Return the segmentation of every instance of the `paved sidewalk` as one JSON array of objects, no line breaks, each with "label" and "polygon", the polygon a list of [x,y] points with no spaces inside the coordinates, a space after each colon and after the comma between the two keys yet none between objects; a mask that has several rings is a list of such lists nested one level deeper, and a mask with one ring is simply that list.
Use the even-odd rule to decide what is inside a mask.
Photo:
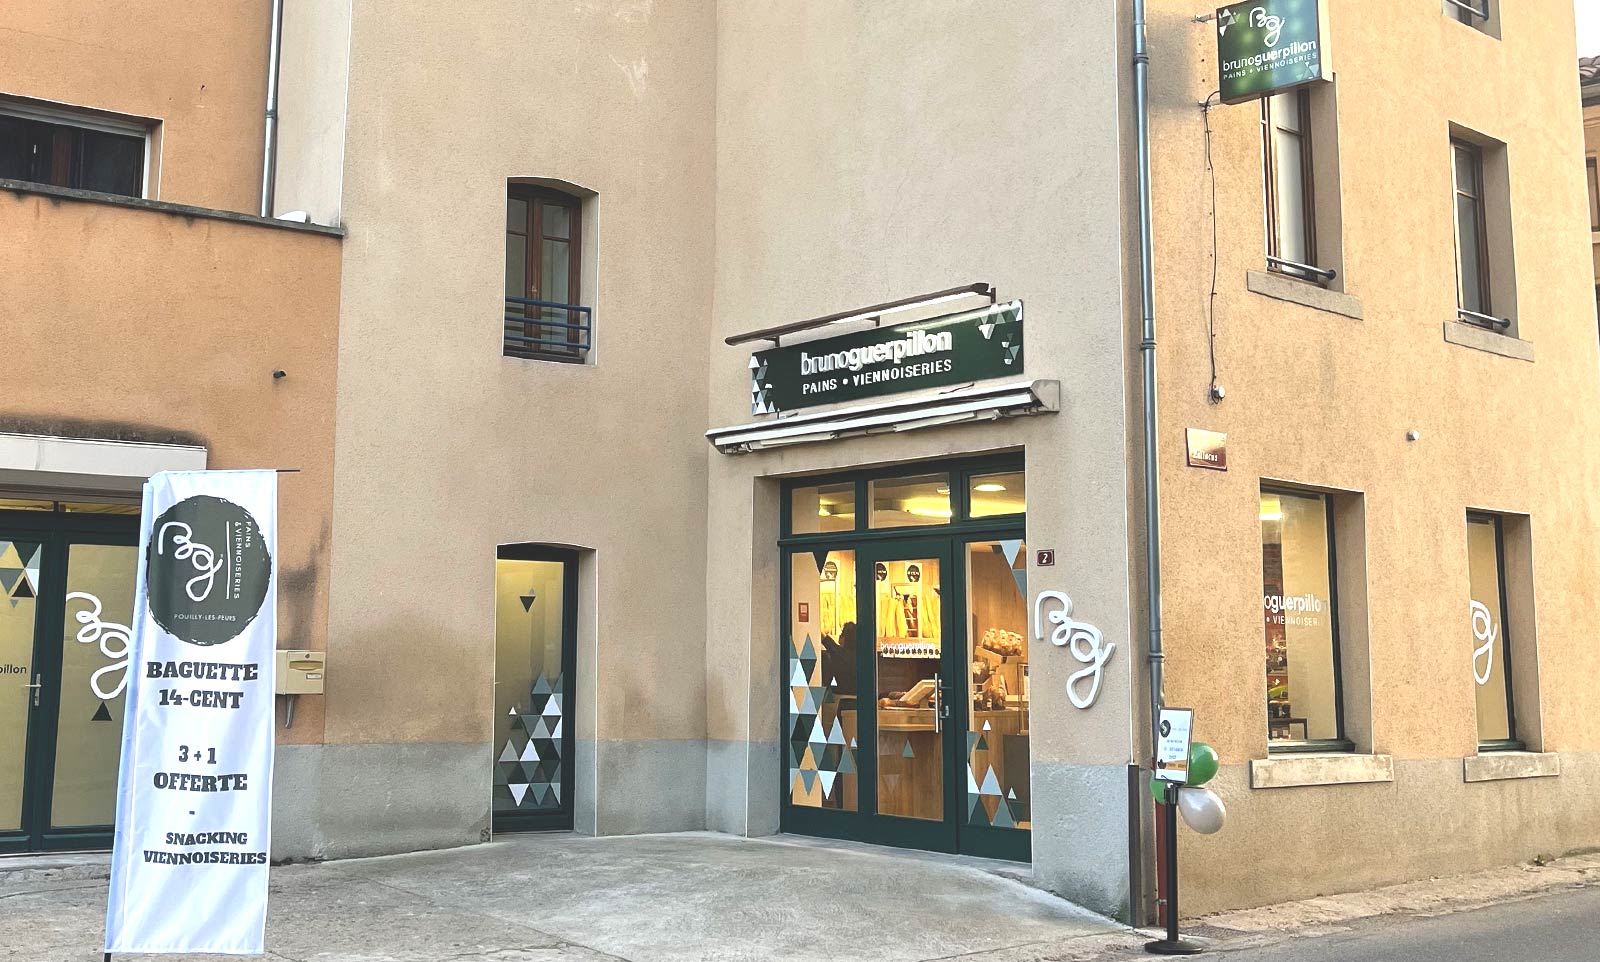
[{"label": "paved sidewalk", "polygon": [[[790,839],[751,840],[697,833],[682,835],[588,838],[569,835],[539,835],[454,850],[273,868],[267,939],[269,958],[302,962],[696,962],[716,960],[807,962],[914,962],[968,955],[964,962],[1030,962],[1037,959],[1087,957],[1113,945],[1136,945],[1136,937],[1115,924],[968,860]],[[0,959],[33,962],[96,962],[100,957],[106,882],[102,879],[0,873]]]}]

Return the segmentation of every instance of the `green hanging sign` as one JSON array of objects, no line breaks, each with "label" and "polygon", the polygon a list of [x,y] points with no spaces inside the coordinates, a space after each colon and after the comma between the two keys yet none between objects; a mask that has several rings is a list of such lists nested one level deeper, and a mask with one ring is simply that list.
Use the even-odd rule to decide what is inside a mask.
[{"label": "green hanging sign", "polygon": [[1326,78],[1327,64],[1322,0],[1247,0],[1218,8],[1215,19],[1217,34],[1221,101],[1228,104],[1262,98],[1289,88]]},{"label": "green hanging sign", "polygon": [[786,412],[808,407],[1016,375],[1023,371],[1023,302],[1015,301],[969,312],[865,331],[754,353],[749,361],[753,415]]}]

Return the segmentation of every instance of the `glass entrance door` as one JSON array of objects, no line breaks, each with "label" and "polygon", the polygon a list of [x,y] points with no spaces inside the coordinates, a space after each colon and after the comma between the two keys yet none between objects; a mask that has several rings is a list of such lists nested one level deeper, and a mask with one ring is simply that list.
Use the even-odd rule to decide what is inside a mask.
[{"label": "glass entrance door", "polygon": [[573,706],[576,645],[577,553],[535,545],[505,545],[498,548],[495,572],[495,710],[492,830],[496,832],[571,828],[573,824]]},{"label": "glass entrance door", "polygon": [[1024,472],[1019,461],[1004,458],[877,470],[786,482],[783,490],[781,655],[783,764],[780,824],[783,831],[1024,861],[1031,857],[1030,696]]},{"label": "glass entrance door", "polygon": [[[137,557],[137,516],[76,513],[51,502],[36,511],[0,511],[0,852],[108,847],[112,834]],[[137,513],[134,507],[98,506]]]},{"label": "glass entrance door", "polygon": [[871,607],[864,612],[868,639],[873,698],[869,739],[875,750],[875,797],[872,812],[879,818],[879,836],[892,843],[955,852],[958,805],[953,800],[960,720],[959,705],[962,658],[959,626],[949,631],[948,542],[920,540],[872,548],[860,553],[870,577]]}]

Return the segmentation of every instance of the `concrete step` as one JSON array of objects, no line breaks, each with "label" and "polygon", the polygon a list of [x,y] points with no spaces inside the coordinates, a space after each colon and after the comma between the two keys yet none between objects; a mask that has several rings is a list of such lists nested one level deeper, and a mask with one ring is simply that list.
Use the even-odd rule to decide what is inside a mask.
[{"label": "concrete step", "polygon": [[109,877],[110,854],[105,852],[92,853],[55,853],[0,856],[0,887],[26,883],[104,879]]}]

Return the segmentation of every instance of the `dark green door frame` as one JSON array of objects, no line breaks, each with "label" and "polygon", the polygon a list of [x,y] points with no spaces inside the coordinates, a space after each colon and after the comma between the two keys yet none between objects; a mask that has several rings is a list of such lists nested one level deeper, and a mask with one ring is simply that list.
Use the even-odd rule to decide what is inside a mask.
[{"label": "dark green door frame", "polygon": [[513,544],[499,546],[496,559],[555,562],[562,563],[562,592],[563,596],[561,654],[561,757],[560,768],[561,790],[558,808],[511,813],[491,811],[491,831],[496,834],[535,831],[571,830],[574,826],[575,736],[574,710],[577,667],[578,554],[576,550],[533,544]]},{"label": "dark green door frame", "polygon": [[[778,625],[781,704],[778,745],[784,756],[779,767],[780,831],[1025,862],[1031,860],[1031,831],[972,824],[967,813],[967,755],[970,694],[966,554],[970,543],[1025,538],[1025,515],[970,519],[968,481],[972,476],[1024,470],[1021,456],[1014,455],[981,459],[910,464],[894,467],[785,481],[781,491],[780,586]],[[878,560],[903,560],[920,557],[939,557],[941,572],[941,666],[950,712],[944,728],[944,820],[937,822],[877,815],[876,608],[871,565]],[[856,812],[793,805],[786,749],[790,736],[792,707],[787,684],[792,558],[795,554],[821,554],[834,551],[856,552],[857,592],[858,803]],[[949,472],[953,520],[941,525],[870,529],[869,480],[936,473]],[[792,535],[792,492],[796,487],[854,482],[856,523],[853,531]]]},{"label": "dark green door frame", "polygon": [[[113,829],[111,825],[56,827],[51,824],[61,692],[69,550],[73,544],[136,546],[139,521],[138,516],[44,511],[0,511],[0,540],[25,540],[43,544],[37,602],[29,683],[36,675],[40,684],[38,704],[30,709],[25,735],[22,822],[21,831],[0,831],[0,853],[105,849],[111,846]],[[0,733],[0,738],[17,738],[19,733]]]}]

